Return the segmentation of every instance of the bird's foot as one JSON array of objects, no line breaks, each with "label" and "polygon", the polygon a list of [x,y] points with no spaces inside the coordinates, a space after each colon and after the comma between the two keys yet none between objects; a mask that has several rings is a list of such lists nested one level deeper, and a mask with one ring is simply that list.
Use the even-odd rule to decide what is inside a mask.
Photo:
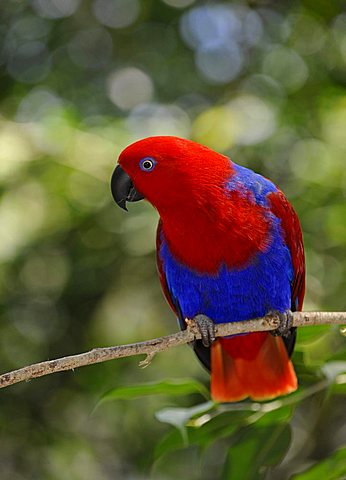
[{"label": "bird's foot", "polygon": [[279,319],[279,325],[277,329],[270,331],[270,333],[274,336],[280,336],[285,337],[289,336],[291,332],[291,328],[293,327],[293,314],[291,310],[287,310],[284,312],[272,311],[267,314],[270,315],[276,315]]},{"label": "bird's foot", "polygon": [[210,347],[215,340],[215,325],[213,321],[208,317],[202,314],[198,314],[192,319],[185,319],[188,328],[194,333],[200,334],[203,346]]}]

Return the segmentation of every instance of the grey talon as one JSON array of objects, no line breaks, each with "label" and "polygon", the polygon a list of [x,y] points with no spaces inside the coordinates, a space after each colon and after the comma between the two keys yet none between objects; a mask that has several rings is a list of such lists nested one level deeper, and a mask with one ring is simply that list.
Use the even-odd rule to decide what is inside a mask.
[{"label": "grey talon", "polygon": [[267,314],[270,315],[276,315],[279,319],[280,322],[278,328],[270,332],[274,336],[278,336],[285,337],[289,336],[291,332],[291,328],[293,327],[293,314],[291,310],[287,310],[284,312],[272,311]]},{"label": "grey talon", "polygon": [[206,347],[210,347],[211,345],[215,340],[215,325],[213,321],[208,317],[202,314],[198,314],[200,315],[196,315],[193,319],[201,335],[202,344]]}]

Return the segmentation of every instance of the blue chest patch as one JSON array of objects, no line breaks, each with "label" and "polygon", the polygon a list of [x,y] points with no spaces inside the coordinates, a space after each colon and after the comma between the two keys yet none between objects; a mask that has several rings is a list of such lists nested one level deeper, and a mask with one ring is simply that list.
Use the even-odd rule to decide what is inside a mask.
[{"label": "blue chest patch", "polygon": [[217,323],[239,321],[262,316],[272,310],[277,310],[282,312],[291,307],[291,284],[293,273],[291,258],[289,251],[282,241],[278,223],[274,228],[273,240],[267,252],[258,254],[244,269],[228,269],[224,264],[215,275],[199,273],[188,268],[175,259],[163,236],[160,251],[160,256],[168,287],[174,303],[178,304],[183,317],[191,318],[198,314],[203,313]]}]

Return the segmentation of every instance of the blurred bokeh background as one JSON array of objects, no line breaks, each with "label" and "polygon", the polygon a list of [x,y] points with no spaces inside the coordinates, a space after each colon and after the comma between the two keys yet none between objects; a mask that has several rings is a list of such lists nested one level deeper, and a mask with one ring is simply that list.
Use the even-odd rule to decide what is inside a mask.
[{"label": "blurred bokeh background", "polygon": [[[0,363],[2,373],[34,362],[80,352],[93,347],[137,341],[176,331],[176,322],[161,294],[155,266],[154,244],[157,215],[145,202],[131,205],[128,215],[113,205],[108,184],[119,153],[128,143],[149,135],[168,134],[194,139],[271,178],[282,188],[298,212],[303,227],[307,258],[307,289],[305,310],[346,310],[346,27],[345,0],[203,2],[179,0],[13,0],[1,2],[0,21],[0,267]],[[337,327],[317,327],[301,331],[294,359],[300,373],[302,398],[278,422],[290,431],[289,451],[277,467],[250,474],[235,473],[227,433],[211,438],[201,458],[201,445],[171,447],[154,463],[155,446],[174,428],[155,419],[155,412],[165,407],[188,408],[202,400],[198,395],[155,395],[106,403],[93,410],[102,395],[110,389],[145,382],[192,377],[208,386],[208,377],[187,346],[159,355],[146,370],[138,368],[138,358],[128,358],[39,379],[0,391],[0,479],[82,480],[139,479],[290,478],[293,473],[313,467],[304,479],[323,478],[315,472],[321,465],[326,479],[346,478],[345,469],[329,474],[346,462],[346,454],[336,450],[346,442],[345,375],[336,375],[332,365],[337,384],[314,387],[323,376],[319,367],[336,359],[339,374],[346,362],[345,340]],[[239,448],[236,460],[253,463],[258,453]]]}]

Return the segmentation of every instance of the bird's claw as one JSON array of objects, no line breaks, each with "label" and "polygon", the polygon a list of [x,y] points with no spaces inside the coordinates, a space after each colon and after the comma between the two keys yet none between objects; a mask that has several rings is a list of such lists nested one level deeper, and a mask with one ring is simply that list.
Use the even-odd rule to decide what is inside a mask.
[{"label": "bird's claw", "polygon": [[289,336],[291,332],[291,328],[293,327],[293,314],[291,310],[287,310],[284,312],[272,311],[267,314],[271,316],[274,315],[278,317],[280,322],[278,328],[275,329],[270,332],[273,336],[280,336],[285,337]]},{"label": "bird's claw", "polygon": [[186,319],[187,326],[192,332],[201,334],[202,345],[209,348],[215,340],[215,325],[213,321],[208,317],[202,314],[198,314],[192,319]]}]

